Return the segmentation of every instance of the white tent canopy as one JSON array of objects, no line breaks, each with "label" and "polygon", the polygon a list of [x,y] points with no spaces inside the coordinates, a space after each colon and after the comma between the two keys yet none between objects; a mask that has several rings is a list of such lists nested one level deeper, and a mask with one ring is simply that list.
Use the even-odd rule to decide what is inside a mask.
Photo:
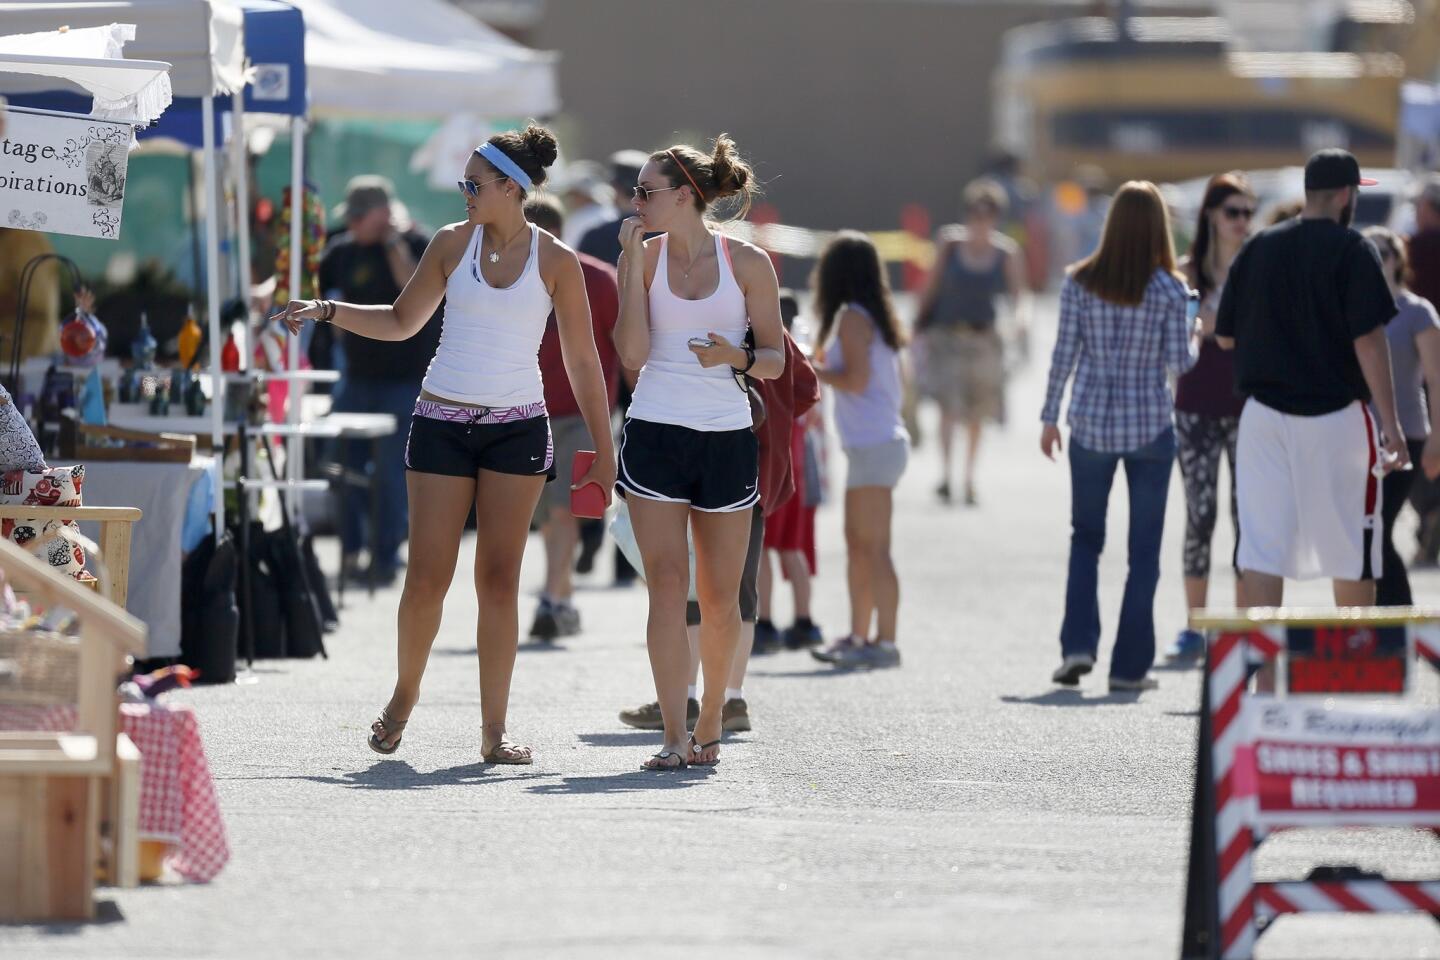
[{"label": "white tent canopy", "polygon": [[[106,27],[114,23],[134,24],[138,30],[126,49],[129,57],[171,63],[170,79],[175,96],[202,97],[236,92],[244,83],[243,19],[241,10],[227,0],[106,0],[102,2],[40,2],[0,2],[0,24],[6,33],[47,33],[65,26],[73,28]],[[7,83],[7,89],[17,93],[55,89],[54,80],[26,80],[24,85]]]},{"label": "white tent canopy", "polygon": [[334,114],[393,115],[412,118],[473,114],[491,117],[546,116],[559,110],[554,54],[525,48],[441,0],[289,0],[303,11],[307,28],[306,55],[313,109],[317,115]]},{"label": "white tent canopy", "polygon": [[168,72],[171,64],[157,61],[123,59],[122,46],[135,38],[135,26],[128,24],[111,24],[104,27],[0,37],[0,72],[65,79],[82,87],[94,97],[92,116],[144,125],[153,122],[172,103],[172,91]]}]

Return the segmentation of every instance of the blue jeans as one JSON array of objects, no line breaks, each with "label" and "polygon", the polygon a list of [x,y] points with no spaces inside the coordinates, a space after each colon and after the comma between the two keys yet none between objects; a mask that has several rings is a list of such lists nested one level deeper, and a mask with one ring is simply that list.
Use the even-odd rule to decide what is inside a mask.
[{"label": "blue jeans", "polygon": [[[380,503],[379,527],[371,544],[372,560],[377,570],[394,570],[398,560],[398,550],[408,535],[408,501],[404,455],[410,420],[420,388],[416,382],[361,379],[345,377],[335,386],[332,409],[336,412],[390,413],[396,417],[396,432],[378,441],[378,462],[372,462],[372,440],[340,440],[342,461],[348,471],[370,474],[377,484]],[[341,497],[344,506],[340,520],[340,532],[343,552],[350,555],[366,545],[365,535],[371,514],[368,490],[347,484]]]},{"label": "blue jeans", "polygon": [[1072,439],[1069,452],[1072,487],[1072,537],[1061,644],[1063,655],[1097,655],[1101,629],[1098,594],[1098,563],[1105,539],[1108,502],[1117,464],[1124,463],[1129,497],[1129,568],[1109,676],[1127,680],[1141,679],[1155,662],[1153,600],[1159,577],[1160,551],[1170,476],[1176,448],[1173,429],[1167,428],[1145,447],[1123,453],[1103,453],[1089,450]]}]

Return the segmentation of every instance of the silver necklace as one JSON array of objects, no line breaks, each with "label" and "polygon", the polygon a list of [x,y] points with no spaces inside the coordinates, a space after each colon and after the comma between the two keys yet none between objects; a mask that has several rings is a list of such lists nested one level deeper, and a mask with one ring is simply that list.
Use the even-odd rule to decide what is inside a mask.
[{"label": "silver necklace", "polygon": [[704,255],[706,247],[703,244],[691,258],[688,267],[681,268],[683,276],[686,280],[697,263],[700,256]]},{"label": "silver necklace", "polygon": [[501,258],[501,253],[511,245],[523,234],[528,232],[529,228],[528,223],[527,226],[513,236],[500,247],[491,251],[488,255],[487,259],[493,264],[499,263]]}]

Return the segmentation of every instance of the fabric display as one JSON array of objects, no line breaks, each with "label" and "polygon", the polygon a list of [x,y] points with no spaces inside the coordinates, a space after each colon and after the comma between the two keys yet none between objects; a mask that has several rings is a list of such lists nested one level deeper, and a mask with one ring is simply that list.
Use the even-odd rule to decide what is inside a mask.
[{"label": "fabric display", "polygon": [[[6,471],[0,479],[0,504],[70,507],[82,506],[81,494],[85,473],[83,464],[66,467],[48,467],[37,469],[13,469]],[[40,557],[57,569],[77,579],[89,579],[85,572],[85,553],[81,546],[58,534],[63,526],[79,537],[79,526],[74,521],[5,519],[0,521],[0,536],[30,551],[35,540],[51,537],[41,548]]]}]

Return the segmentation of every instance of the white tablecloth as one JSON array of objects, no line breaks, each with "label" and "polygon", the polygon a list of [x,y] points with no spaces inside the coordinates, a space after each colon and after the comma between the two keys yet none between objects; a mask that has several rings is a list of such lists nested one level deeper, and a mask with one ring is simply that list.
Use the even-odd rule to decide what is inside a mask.
[{"label": "white tablecloth", "polygon": [[[167,657],[180,655],[181,621],[181,533],[191,486],[206,477],[214,459],[196,456],[190,464],[88,461],[82,495],[85,506],[124,506],[141,508],[143,517],[133,529],[127,610],[149,626],[147,657]],[[98,526],[82,523],[82,532],[93,539],[98,539]]]}]

